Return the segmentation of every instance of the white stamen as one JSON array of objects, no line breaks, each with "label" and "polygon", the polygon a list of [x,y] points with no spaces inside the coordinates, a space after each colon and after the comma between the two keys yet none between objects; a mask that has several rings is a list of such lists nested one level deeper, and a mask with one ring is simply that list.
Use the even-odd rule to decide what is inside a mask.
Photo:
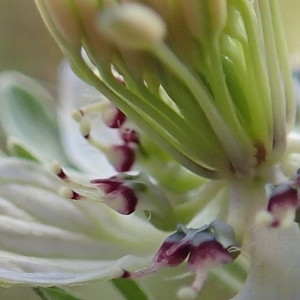
[{"label": "white stamen", "polygon": [[89,136],[91,131],[91,126],[89,121],[85,120],[81,120],[79,127],[81,135],[86,138],[88,139]]},{"label": "white stamen", "polygon": [[71,111],[71,117],[72,117],[74,121],[79,122],[77,123],[81,122],[81,121],[83,117],[83,116],[80,110],[75,109]]},{"label": "white stamen", "polygon": [[73,191],[69,188],[65,186],[61,187],[58,191],[58,194],[62,197],[66,199],[72,199],[73,195]]},{"label": "white stamen", "polygon": [[184,287],[180,289],[177,293],[177,295],[180,299],[189,300],[195,299],[197,295],[197,292],[191,287]]},{"label": "white stamen", "polygon": [[271,213],[270,213],[266,211],[261,211],[256,215],[255,220],[255,224],[261,227],[268,227],[273,223],[274,219],[274,218]]},{"label": "white stamen", "polygon": [[51,169],[53,173],[57,175],[61,173],[62,169],[61,165],[56,161],[53,161],[50,166]]}]

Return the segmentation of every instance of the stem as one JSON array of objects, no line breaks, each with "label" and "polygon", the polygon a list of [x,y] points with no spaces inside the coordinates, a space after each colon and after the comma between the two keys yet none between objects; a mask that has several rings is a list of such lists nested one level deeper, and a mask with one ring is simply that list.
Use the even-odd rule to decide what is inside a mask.
[{"label": "stem", "polygon": [[227,85],[225,80],[225,76],[220,56],[220,52],[221,53],[218,40],[218,36],[215,35],[204,45],[205,53],[209,60],[207,63],[207,69],[206,71],[209,77],[209,80],[212,87],[217,107],[223,112],[224,118],[232,127],[236,132],[237,136],[239,136],[241,141],[249,148],[252,148],[252,143],[248,136],[248,134],[243,127],[247,124],[241,124],[239,118],[241,117],[238,113],[234,106],[233,102],[229,93]]},{"label": "stem", "polygon": [[277,0],[273,0],[269,2],[274,31],[274,35],[279,63],[281,72],[282,72],[282,76],[284,83],[286,99],[286,115],[287,129],[290,131],[294,124],[296,112],[295,102],[294,87],[291,73],[292,74],[289,63],[288,52],[285,36],[283,28],[279,5]]},{"label": "stem", "polygon": [[277,47],[274,36],[275,35],[272,23],[272,17],[269,2],[269,0],[260,0],[258,3],[259,7],[262,17],[261,16],[262,27],[264,38],[264,43],[266,55],[267,69],[269,77],[269,81],[271,93],[272,101],[273,114],[274,126],[273,150],[272,156],[276,156],[280,155],[284,152],[286,144],[286,100],[283,87],[282,76],[278,60],[278,56]]},{"label": "stem", "polygon": [[247,0],[243,0],[241,1],[235,1],[235,5],[239,10],[241,14],[244,21],[244,25],[246,30],[248,43],[246,44],[244,40],[242,43],[245,49],[250,49],[245,53],[249,52],[249,55],[245,56],[250,58],[248,60],[248,67],[253,67],[255,79],[256,84],[255,85],[258,89],[258,93],[260,96],[261,101],[257,100],[264,109],[264,115],[268,123],[268,128],[273,128],[274,119],[272,113],[272,104],[270,88],[268,75],[266,69],[266,65],[264,56],[262,55],[262,51],[259,37],[261,37],[259,30],[258,22],[256,18],[256,14],[251,6],[252,4]]},{"label": "stem", "polygon": [[201,106],[206,116],[219,139],[222,144],[227,155],[236,171],[239,173],[247,175],[251,172],[251,167],[252,163],[249,159],[251,150],[240,141],[245,139],[236,136],[236,132],[232,132],[228,125],[221,116],[213,103],[211,98],[206,89],[195,77],[167,46],[163,44],[153,46],[152,52],[165,64],[184,82]]},{"label": "stem", "polygon": [[209,144],[209,137],[203,136],[203,137],[198,134],[193,133],[194,129],[190,128],[189,124],[185,121],[173,110],[163,102],[147,91],[142,91],[139,87],[139,92],[143,94],[139,97],[132,93],[125,87],[122,85],[117,83],[109,70],[105,70],[102,68],[103,72],[102,73],[109,87],[113,89],[125,102],[129,102],[136,109],[140,111],[144,116],[144,121],[148,120],[156,130],[162,133],[168,141],[181,151],[188,157],[199,164],[207,164],[211,168],[219,168],[219,157],[223,158],[224,156],[214,150],[214,145]]},{"label": "stem", "polygon": [[86,64],[82,57],[80,52],[73,52],[68,54],[71,59],[71,64],[75,72],[82,78],[91,85],[101,92],[106,97],[109,99],[126,114],[129,115],[133,122],[139,125],[141,129],[147,133],[154,140],[166,151],[185,167],[191,171],[201,176],[214,179],[219,178],[219,174],[217,171],[208,169],[199,165],[187,157],[180,151],[167,141],[163,135],[159,132],[154,129],[152,124],[149,124],[142,114],[134,109],[131,105],[126,102],[119,96],[101,81],[101,79],[94,74],[89,68]]}]

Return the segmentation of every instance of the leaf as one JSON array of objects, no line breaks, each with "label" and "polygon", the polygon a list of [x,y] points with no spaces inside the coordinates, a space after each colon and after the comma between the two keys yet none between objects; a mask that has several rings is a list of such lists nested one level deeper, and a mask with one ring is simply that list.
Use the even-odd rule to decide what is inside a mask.
[{"label": "leaf", "polygon": [[128,279],[113,279],[112,282],[114,285],[124,297],[125,299],[130,300],[148,300],[148,298],[142,290],[135,281]]},{"label": "leaf", "polygon": [[56,287],[52,287],[46,288],[39,287],[37,288],[33,288],[34,291],[40,296],[42,300],[80,300],[79,298],[75,297],[72,295],[61,289]]}]

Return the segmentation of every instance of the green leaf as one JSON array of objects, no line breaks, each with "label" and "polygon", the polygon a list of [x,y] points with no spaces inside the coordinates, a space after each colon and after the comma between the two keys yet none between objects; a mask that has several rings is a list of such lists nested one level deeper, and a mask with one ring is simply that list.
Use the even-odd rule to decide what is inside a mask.
[{"label": "green leaf", "polygon": [[124,299],[129,300],[148,300],[148,298],[135,281],[128,279],[113,279],[112,282],[114,285],[118,290],[124,297]]},{"label": "green leaf", "polygon": [[78,298],[59,288],[55,287],[45,288],[40,287],[32,289],[37,293],[35,294],[39,295],[42,300],[82,300]]}]

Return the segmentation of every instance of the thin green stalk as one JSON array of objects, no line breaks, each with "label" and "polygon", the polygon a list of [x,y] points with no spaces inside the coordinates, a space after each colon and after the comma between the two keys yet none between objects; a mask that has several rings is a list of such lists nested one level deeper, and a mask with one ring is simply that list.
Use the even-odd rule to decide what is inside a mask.
[{"label": "thin green stalk", "polygon": [[91,85],[101,92],[106,97],[109,99],[126,114],[129,115],[133,122],[134,122],[154,140],[166,151],[171,155],[179,162],[188,169],[193,172],[201,176],[209,178],[219,178],[220,176],[219,172],[215,170],[211,170],[201,166],[190,159],[166,140],[164,136],[161,135],[161,132],[154,130],[153,125],[148,123],[145,119],[143,115],[136,111],[132,106],[127,103],[101,81],[89,68],[81,57],[81,53],[77,53],[73,52],[68,56],[72,58],[71,63],[75,71],[81,77]]},{"label": "thin green stalk", "polygon": [[260,95],[262,101],[259,104],[263,106],[266,119],[272,121],[272,128],[274,122],[272,112],[272,106],[271,95],[268,76],[266,69],[266,65],[265,58],[262,54],[262,51],[259,37],[262,37],[259,33],[259,27],[258,21],[256,18],[256,14],[251,6],[252,4],[247,0],[243,0],[241,1],[235,1],[235,5],[239,10],[243,18],[247,36],[248,43],[243,42],[244,49],[249,48],[249,55],[254,72],[256,80],[256,86]]},{"label": "thin green stalk", "polygon": [[249,160],[249,153],[251,150],[238,139],[235,132],[233,133],[228,125],[220,115],[206,89],[187,68],[165,44],[153,45],[152,52],[165,64],[185,83],[201,106],[215,132],[223,146],[234,168],[238,173],[245,174],[249,174],[251,171],[251,166],[253,162]]},{"label": "thin green stalk", "polygon": [[286,142],[286,100],[284,92],[283,85],[282,76],[278,60],[278,54],[275,40],[274,35],[275,35],[272,22],[271,10],[270,9],[269,0],[262,0],[258,2],[261,15],[262,28],[264,37],[264,44],[265,48],[267,65],[267,69],[269,77],[269,81],[271,93],[274,123],[274,150],[272,154],[276,156],[281,154],[285,150]]},{"label": "thin green stalk", "polygon": [[[162,101],[157,99],[154,95],[141,95],[142,97],[138,97],[132,93],[123,86],[117,83],[109,70],[103,71],[103,75],[108,85],[127,102],[127,101],[144,115],[144,120],[148,119],[150,123],[163,133],[167,130],[166,139],[177,141],[174,145],[175,146],[196,162],[201,164],[209,164],[212,168],[220,166],[219,161],[220,157],[214,150],[214,146],[209,143],[209,137],[202,137],[198,134],[193,134],[193,130],[187,122],[186,122]],[[195,140],[195,135],[199,137]],[[149,99],[142,98],[144,96]],[[201,151],[197,150],[201,147]]]},{"label": "thin green stalk", "polygon": [[286,99],[286,120],[288,131],[293,127],[296,113],[295,102],[294,88],[289,61],[287,45],[283,28],[279,5],[277,0],[269,1],[272,19],[273,28],[275,41],[279,63],[282,76],[284,82]]},{"label": "thin green stalk", "polygon": [[[147,88],[142,80],[140,81],[133,81],[126,67],[122,61],[118,58],[118,65],[126,75],[131,83],[130,89],[126,89],[122,86],[115,84],[115,80],[111,77],[111,73],[108,69],[105,73],[110,83],[110,86],[113,86],[123,93],[120,89],[124,91],[128,90],[139,97],[140,101],[137,101],[138,105],[143,101],[157,112],[162,113],[165,118],[173,123],[182,132],[187,136],[183,139],[181,139],[181,143],[186,146],[186,149],[192,152],[195,157],[198,157],[213,167],[226,168],[229,166],[224,152],[221,145],[215,135],[210,126],[206,120],[201,119],[202,111],[199,113],[200,106],[198,104],[196,108],[190,100],[186,105],[186,98],[182,96],[179,106],[173,102],[174,108],[164,101],[161,96],[157,95]],[[185,111],[181,109],[183,107],[192,113],[197,114],[197,122],[193,123],[191,121],[190,115],[187,115]],[[155,120],[159,115],[147,111],[147,115]],[[169,133],[180,139],[180,133],[175,131]],[[163,128],[168,128],[158,120],[157,123],[161,124]],[[199,150],[197,150],[201,148],[201,154]],[[186,118],[182,116],[187,116]]]},{"label": "thin green stalk", "polygon": [[247,131],[242,127],[246,125],[239,120],[239,116],[234,106],[226,84],[224,71],[222,65],[218,39],[216,35],[206,42],[204,48],[206,49],[205,54],[209,59],[207,70],[207,74],[209,74],[209,78],[214,94],[214,98],[217,103],[218,108],[222,111],[225,118],[234,130],[240,139],[247,148],[251,149],[252,143],[248,136]]}]

